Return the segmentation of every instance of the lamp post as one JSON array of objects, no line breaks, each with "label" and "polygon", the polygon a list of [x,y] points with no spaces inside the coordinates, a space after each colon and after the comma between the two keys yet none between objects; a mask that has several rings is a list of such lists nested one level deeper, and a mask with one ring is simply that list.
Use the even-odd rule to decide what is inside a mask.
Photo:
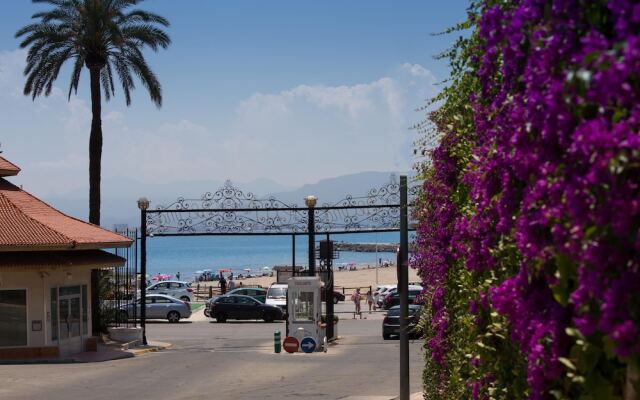
[{"label": "lamp post", "polygon": [[146,218],[147,212],[150,202],[146,197],[140,197],[137,202],[138,207],[141,211],[141,222],[140,226],[141,232],[141,256],[140,260],[141,264],[141,273],[140,294],[141,292],[140,307],[141,313],[140,317],[142,332],[142,341],[143,345],[147,345],[146,332],[146,238],[147,234],[146,227]]},{"label": "lamp post", "polygon": [[308,231],[309,251],[308,255],[309,275],[311,276],[315,276],[315,215],[314,211],[317,201],[317,197],[311,195],[304,198],[305,204],[308,208]]}]

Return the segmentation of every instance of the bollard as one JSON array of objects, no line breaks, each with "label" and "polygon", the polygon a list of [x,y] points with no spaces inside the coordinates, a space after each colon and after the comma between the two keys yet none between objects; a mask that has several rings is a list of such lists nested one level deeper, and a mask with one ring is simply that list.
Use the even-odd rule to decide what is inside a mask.
[{"label": "bollard", "polygon": [[275,330],[274,335],[274,352],[276,353],[280,353],[281,351],[281,335],[279,330]]}]

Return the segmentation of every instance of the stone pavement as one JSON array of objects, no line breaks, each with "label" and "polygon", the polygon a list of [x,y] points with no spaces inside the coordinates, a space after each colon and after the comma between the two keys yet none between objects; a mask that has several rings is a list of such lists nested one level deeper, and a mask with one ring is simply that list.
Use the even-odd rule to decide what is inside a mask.
[{"label": "stone pavement", "polygon": [[79,363],[89,363],[102,362],[129,358],[146,353],[166,349],[171,347],[170,343],[158,342],[149,342],[147,346],[139,346],[129,349],[122,349],[120,345],[115,343],[109,344],[99,344],[97,352],[84,352],[68,356],[33,358],[32,359],[0,360],[0,365],[40,364],[56,364]]},{"label": "stone pavement", "polygon": [[[397,400],[400,398],[398,397],[391,397],[391,398],[387,396],[350,396],[348,397],[342,398],[339,400]],[[423,393],[421,392],[417,392],[410,395],[410,400],[423,400]]]}]

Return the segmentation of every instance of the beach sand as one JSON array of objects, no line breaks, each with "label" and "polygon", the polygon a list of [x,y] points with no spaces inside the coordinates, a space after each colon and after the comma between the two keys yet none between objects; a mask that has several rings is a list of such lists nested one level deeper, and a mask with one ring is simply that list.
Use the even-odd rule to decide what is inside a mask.
[{"label": "beach sand", "polygon": [[[357,270],[350,271],[346,270],[340,271],[334,270],[334,287],[354,288],[358,287],[365,288],[371,285],[375,291],[376,279],[376,268],[367,269],[367,265],[360,265]],[[397,284],[396,267],[391,267],[384,267],[378,268],[378,284]],[[275,275],[272,277],[261,277],[236,280],[236,285],[242,282],[243,286],[258,285],[266,288],[276,281]],[[414,269],[409,268],[409,282],[421,282]],[[218,282],[200,282],[200,287],[212,285],[217,288]]]}]

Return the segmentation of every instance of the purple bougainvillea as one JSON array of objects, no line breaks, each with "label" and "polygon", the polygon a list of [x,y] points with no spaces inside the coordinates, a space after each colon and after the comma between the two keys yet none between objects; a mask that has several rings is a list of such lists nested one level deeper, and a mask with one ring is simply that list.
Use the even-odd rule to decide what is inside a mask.
[{"label": "purple bougainvillea", "polygon": [[[469,162],[461,165],[450,154],[451,149],[460,139],[455,130],[443,128],[443,140],[432,156],[432,165],[426,175],[415,262],[431,300],[432,336],[426,339],[432,357],[440,364],[446,363],[447,344],[453,335],[448,323],[454,316],[447,314],[447,277],[454,265],[461,265],[481,277],[498,268],[509,272],[500,247],[506,242],[513,243],[518,255],[509,275],[492,285],[488,293],[489,306],[509,321],[509,339],[516,345],[527,363],[528,398],[547,399],[551,389],[570,390],[562,384],[576,341],[567,333],[575,327],[587,343],[600,344],[623,363],[640,355],[640,2],[628,0],[526,0],[506,2],[481,1],[472,51],[475,64],[470,72],[480,83],[468,100],[473,110],[474,134],[469,147]],[[461,186],[467,190],[466,211],[452,197]],[[483,380],[470,381],[473,398],[482,398]],[[478,315],[478,304],[471,297],[468,314]]]}]

